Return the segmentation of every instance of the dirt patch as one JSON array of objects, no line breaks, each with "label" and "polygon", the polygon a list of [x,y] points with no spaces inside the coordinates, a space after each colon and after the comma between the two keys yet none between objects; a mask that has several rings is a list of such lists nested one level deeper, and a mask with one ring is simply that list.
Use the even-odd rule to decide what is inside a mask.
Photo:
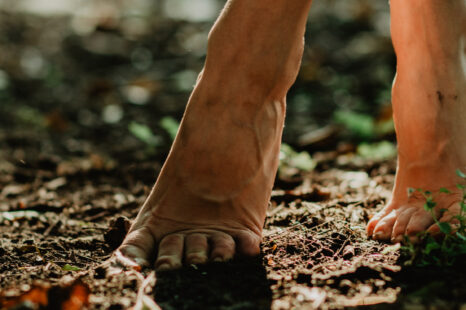
[{"label": "dirt patch", "polygon": [[[303,309],[313,308],[328,309],[374,305],[371,307],[402,307],[430,305],[446,309],[460,307],[466,303],[465,268],[400,268],[398,249],[388,244],[367,240],[364,229],[366,222],[387,200],[393,180],[394,162],[368,163],[358,167],[339,165],[335,159],[335,168],[301,176],[302,181],[293,189],[282,190],[278,187],[274,190],[265,226],[261,257],[254,259],[239,258],[229,263],[186,267],[180,270],[155,273],[155,285],[147,291],[162,309]],[[0,265],[2,294],[11,298],[30,290],[34,284],[43,283],[58,287],[78,278],[90,288],[89,309],[124,309],[136,304],[138,291],[150,271],[140,274],[134,271],[112,273],[97,267],[108,258],[121,241],[128,226],[128,218],[134,218],[152,183],[142,181],[137,177],[141,173],[156,174],[157,163],[111,167],[106,164],[90,168],[82,163],[87,160],[81,159],[66,163],[77,168],[63,172],[63,164],[57,165],[44,164],[44,160],[35,164],[12,166],[0,179],[1,234]]]}]

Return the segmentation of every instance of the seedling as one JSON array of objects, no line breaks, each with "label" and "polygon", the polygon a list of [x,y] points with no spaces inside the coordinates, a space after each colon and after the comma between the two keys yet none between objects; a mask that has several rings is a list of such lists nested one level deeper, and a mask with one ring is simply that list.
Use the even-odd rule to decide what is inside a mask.
[{"label": "seedling", "polygon": [[[440,222],[436,214],[435,209],[437,205],[432,192],[420,189],[409,189],[407,194],[411,195],[415,192],[419,193],[425,198],[424,209],[429,212],[442,233],[444,237],[440,239],[426,233],[419,234],[420,242],[415,245],[406,238],[406,245],[402,247],[402,253],[411,257],[404,263],[408,265],[427,266],[425,265],[451,266],[466,256],[466,186],[464,184],[457,184],[457,188],[462,191],[462,197],[459,203],[460,207],[459,214],[453,216],[450,222]],[[456,174],[466,182],[466,175],[460,170],[456,170]],[[441,188],[438,193],[451,194],[449,190],[445,188]],[[447,209],[441,209],[440,214],[444,213]]]}]

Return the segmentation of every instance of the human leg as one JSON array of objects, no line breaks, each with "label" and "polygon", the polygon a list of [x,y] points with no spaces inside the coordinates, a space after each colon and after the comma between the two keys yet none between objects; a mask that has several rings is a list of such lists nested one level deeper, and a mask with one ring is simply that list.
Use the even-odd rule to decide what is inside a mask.
[{"label": "human leg", "polygon": [[258,255],[262,228],[278,162],[278,156],[285,111],[285,96],[296,77],[301,59],[306,18],[312,0],[230,0],[210,33],[205,66],[190,98],[177,136],[167,159],[155,185],[118,251],[140,265],[150,265],[156,252],[155,267],[161,269],[177,268],[184,263],[203,263],[209,260],[223,261],[232,258],[234,254]]},{"label": "human leg", "polygon": [[446,221],[459,212],[459,204],[460,194],[455,185],[461,181],[455,174],[455,169],[464,169],[466,165],[466,147],[464,136],[466,132],[466,5],[464,1],[450,0],[391,0],[392,38],[397,58],[397,74],[392,93],[395,126],[398,140],[398,166],[392,198],[385,208],[370,220],[367,229],[368,235],[380,240],[402,241],[404,234],[414,238],[420,232],[428,230],[433,233],[438,232],[431,215],[423,209],[424,201],[419,195],[408,195],[408,188],[427,190],[436,193],[443,187],[449,189],[453,194],[435,194],[437,205],[434,212],[442,221]]}]

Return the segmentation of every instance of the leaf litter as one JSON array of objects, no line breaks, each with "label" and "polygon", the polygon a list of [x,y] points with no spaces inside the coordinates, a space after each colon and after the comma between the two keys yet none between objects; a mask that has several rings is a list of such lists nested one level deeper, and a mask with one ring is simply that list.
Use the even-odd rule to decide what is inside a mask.
[{"label": "leaf litter", "polygon": [[[105,263],[122,240],[145,197],[152,181],[140,182],[137,171],[123,165],[110,167],[104,165],[91,169],[84,167],[66,175],[66,184],[56,170],[46,174],[41,167],[30,168],[35,176],[31,187],[19,195],[13,195],[3,190],[0,198],[8,203],[1,211],[1,228],[0,259],[2,308],[25,303],[33,303],[47,309],[125,309],[131,307],[138,309],[254,309],[331,309],[372,305],[373,307],[434,304],[451,307],[465,304],[466,289],[462,269],[449,269],[443,273],[438,269],[420,271],[415,268],[401,269],[399,247],[370,240],[365,236],[365,224],[389,198],[395,167],[394,162],[368,163],[358,167],[338,164],[338,157],[326,159],[317,163],[314,171],[300,175],[298,184],[285,190],[275,186],[265,225],[261,257],[254,259],[239,258],[225,264],[216,263],[203,266],[187,266],[180,270],[153,273],[149,270],[106,268]],[[431,291],[439,286],[427,284],[442,279],[455,273],[454,290],[437,295]],[[45,188],[46,192],[54,191],[55,197],[49,198],[38,190],[51,180],[56,180],[54,190]],[[322,165],[333,161],[334,169],[323,169]],[[18,179],[13,182],[20,187],[27,183]],[[61,298],[52,305],[52,296]],[[287,180],[277,180],[277,186],[281,184]],[[428,279],[425,274],[436,275]],[[367,175],[377,175],[370,180]]]}]

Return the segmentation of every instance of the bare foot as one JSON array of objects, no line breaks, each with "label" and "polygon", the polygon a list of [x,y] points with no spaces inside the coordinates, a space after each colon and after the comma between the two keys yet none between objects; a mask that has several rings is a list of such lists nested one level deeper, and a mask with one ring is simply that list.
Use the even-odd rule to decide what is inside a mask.
[{"label": "bare foot", "polygon": [[284,121],[286,93],[296,77],[302,55],[304,31],[310,0],[298,1],[291,4],[286,0],[237,1],[231,0],[209,36],[208,55],[205,68],[191,96],[175,142],[153,190],[144,204],[128,234],[117,252],[141,265],[154,265],[158,269],[170,269],[179,267],[183,264],[198,264],[210,261],[227,261],[235,255],[259,255],[262,229],[278,163],[280,143]]},{"label": "bare foot", "polygon": [[247,255],[259,255],[262,228],[278,161],[278,154],[284,118],[284,102],[273,102],[263,105],[263,110],[252,116],[235,110],[243,108],[238,106],[228,111],[219,103],[192,102],[188,107],[177,138],[156,184],[119,250],[126,256],[133,259],[140,265],[148,265],[154,258],[154,250],[158,247],[157,259],[154,266],[159,269],[177,268],[184,264],[200,264],[209,261],[223,261],[231,259],[235,253]]},{"label": "bare foot", "polygon": [[[465,49],[466,35],[463,25],[466,12],[466,5],[462,2],[415,1],[391,0],[392,24],[392,36],[398,60],[397,76],[393,89],[394,118],[398,142],[398,165],[394,189],[391,200],[385,208],[372,218],[367,227],[367,234],[375,239],[401,242],[406,235],[416,242],[416,235],[424,231],[434,234],[439,232],[439,227],[435,225],[431,214],[424,210],[425,198],[416,194],[408,196],[408,187],[433,192],[436,201],[435,214],[443,223],[449,221],[459,213],[461,195],[456,186],[462,180],[454,174],[456,169],[464,169],[466,165],[466,145],[463,138],[466,133],[466,53]],[[453,194],[437,194],[441,187],[449,189]]]}]

